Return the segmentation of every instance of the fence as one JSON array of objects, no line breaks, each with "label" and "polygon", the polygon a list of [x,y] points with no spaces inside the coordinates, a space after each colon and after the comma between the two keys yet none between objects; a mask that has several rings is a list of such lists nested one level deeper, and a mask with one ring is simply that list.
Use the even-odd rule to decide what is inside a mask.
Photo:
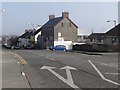
[{"label": "fence", "polygon": [[112,52],[116,51],[114,52],[119,51],[120,51],[120,45],[109,45],[95,44],[91,45],[85,44],[81,45],[73,45],[73,50],[80,51],[102,51],[100,52],[105,51],[114,51]]}]

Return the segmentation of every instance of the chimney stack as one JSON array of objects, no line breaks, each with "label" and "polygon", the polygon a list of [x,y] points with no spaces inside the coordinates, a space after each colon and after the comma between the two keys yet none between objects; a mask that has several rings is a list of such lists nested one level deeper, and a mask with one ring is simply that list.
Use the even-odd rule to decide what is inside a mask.
[{"label": "chimney stack", "polygon": [[62,12],[62,17],[65,18],[65,17],[69,18],[69,12]]},{"label": "chimney stack", "polygon": [[54,17],[55,19],[55,15],[51,14],[53,15],[49,15],[49,20],[53,19]]},{"label": "chimney stack", "polygon": [[27,28],[25,31],[25,33],[29,31]]},{"label": "chimney stack", "polygon": [[29,29],[29,33],[33,31],[32,29]]}]

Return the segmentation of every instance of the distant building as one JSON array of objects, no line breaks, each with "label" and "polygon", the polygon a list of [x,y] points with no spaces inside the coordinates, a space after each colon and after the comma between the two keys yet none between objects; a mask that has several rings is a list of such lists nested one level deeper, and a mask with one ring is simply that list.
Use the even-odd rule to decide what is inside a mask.
[{"label": "distant building", "polygon": [[88,35],[79,35],[77,36],[78,40],[78,43],[86,43],[87,41],[87,39]]},{"label": "distant building", "polygon": [[120,24],[118,24],[118,25],[105,33],[104,44],[107,45],[119,45],[120,43]]},{"label": "distant building", "polygon": [[103,44],[104,37],[105,33],[93,33],[89,35],[87,39],[87,44],[91,44],[89,45],[96,44]]},{"label": "distant building", "polygon": [[42,34],[41,33],[40,29],[37,30],[33,29],[34,30],[30,29],[29,30],[25,30],[25,34],[24,32],[20,37],[19,35],[19,46],[21,47],[25,47],[32,46],[37,43],[37,37]]},{"label": "distant building", "polygon": [[118,51],[119,50],[120,40],[120,24],[118,24],[118,25],[111,29],[105,33],[92,33],[92,34],[88,36],[87,43],[87,44],[92,45],[93,50],[102,51]]},{"label": "distant building", "polygon": [[3,37],[2,35],[2,45],[8,46],[12,46],[9,44],[11,43],[10,40],[11,37],[9,36],[4,35]]},{"label": "distant building", "polygon": [[17,39],[18,36],[16,35],[2,35],[1,42],[3,46],[11,48],[11,46],[16,45],[18,44]]},{"label": "distant building", "polygon": [[60,41],[58,40],[64,41],[68,41],[77,42],[77,31],[78,27],[69,17],[69,13],[67,12],[62,12],[62,17],[55,17],[55,15],[49,15],[49,21],[48,21],[40,28],[41,30],[41,36],[39,36],[38,41],[42,42],[41,43],[41,47],[43,48],[46,48],[50,46],[54,46],[54,41]]}]

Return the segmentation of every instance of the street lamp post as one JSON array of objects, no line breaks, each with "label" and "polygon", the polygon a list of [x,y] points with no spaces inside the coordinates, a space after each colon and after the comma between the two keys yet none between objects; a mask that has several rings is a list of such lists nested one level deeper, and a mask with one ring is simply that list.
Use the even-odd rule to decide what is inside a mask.
[{"label": "street lamp post", "polygon": [[3,13],[7,10],[2,9],[1,12],[2,13]]},{"label": "street lamp post", "polygon": [[115,27],[116,25],[116,20],[109,20],[106,22],[114,22]]}]

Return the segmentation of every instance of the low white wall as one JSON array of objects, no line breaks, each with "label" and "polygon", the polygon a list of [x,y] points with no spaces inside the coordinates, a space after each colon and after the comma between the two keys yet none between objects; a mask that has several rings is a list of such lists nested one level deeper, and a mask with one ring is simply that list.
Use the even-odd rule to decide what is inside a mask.
[{"label": "low white wall", "polygon": [[65,45],[67,50],[71,50],[72,48],[72,41],[54,41],[54,46],[59,45]]}]

